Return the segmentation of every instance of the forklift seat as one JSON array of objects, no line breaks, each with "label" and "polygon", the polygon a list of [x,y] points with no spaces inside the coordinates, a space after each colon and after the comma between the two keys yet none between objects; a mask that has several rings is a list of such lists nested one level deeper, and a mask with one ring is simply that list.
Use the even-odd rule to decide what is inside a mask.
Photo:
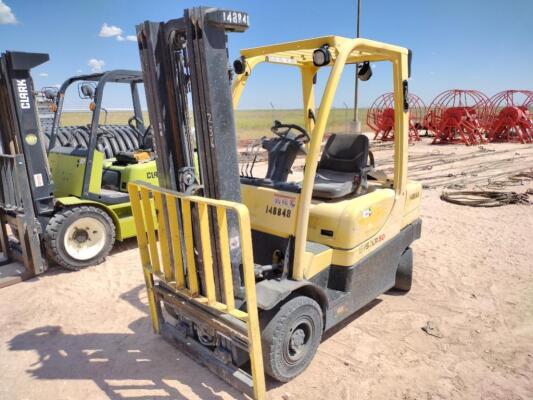
[{"label": "forklift seat", "polygon": [[358,195],[365,193],[367,189],[367,174],[372,168],[368,162],[370,156],[370,164],[373,165],[373,158],[369,150],[369,141],[368,137],[362,134],[332,134],[327,141],[318,166],[313,191],[313,197],[321,199],[336,199],[344,197],[354,193]]}]

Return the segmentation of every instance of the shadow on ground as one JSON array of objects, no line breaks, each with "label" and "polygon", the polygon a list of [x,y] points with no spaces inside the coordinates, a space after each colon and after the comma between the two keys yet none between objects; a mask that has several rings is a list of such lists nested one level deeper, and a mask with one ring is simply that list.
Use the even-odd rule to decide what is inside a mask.
[{"label": "shadow on ground", "polygon": [[[99,333],[68,334],[63,332],[61,326],[45,326],[25,332],[13,338],[9,343],[9,351],[36,351],[39,356],[38,362],[30,366],[27,371],[34,379],[53,380],[92,380],[111,399],[115,400],[133,398],[137,400],[144,400],[168,398],[181,400],[190,398],[194,394],[203,400],[222,399],[223,392],[237,399],[246,399],[241,393],[235,390],[204,368],[151,332],[151,322],[147,315],[132,322],[128,326],[132,333]],[[382,300],[376,299],[341,323],[324,334],[322,341],[326,341],[346,326],[379,304]],[[119,297],[145,314],[148,307],[140,301],[140,295],[145,285],[140,285],[123,294]],[[268,390],[284,385],[269,379]]]},{"label": "shadow on ground", "polygon": [[[151,333],[151,320],[146,316],[132,322],[129,326],[133,333],[94,333],[72,334],[65,333],[60,326],[45,326],[25,332],[13,338],[9,343],[9,351],[36,351],[39,356],[38,362],[28,367],[27,371],[34,379],[51,380],[92,380],[111,400],[132,398],[142,400],[167,398],[180,400],[190,398],[194,395],[201,399],[221,399],[224,393],[238,399],[244,399],[245,397],[159,337]],[[139,295],[144,286],[138,286],[119,297],[146,313],[147,307],[139,300]]]}]

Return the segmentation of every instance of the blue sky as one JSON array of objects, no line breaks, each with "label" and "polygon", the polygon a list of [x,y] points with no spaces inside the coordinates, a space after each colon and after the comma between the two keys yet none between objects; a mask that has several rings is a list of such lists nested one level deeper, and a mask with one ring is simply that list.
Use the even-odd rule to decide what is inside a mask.
[{"label": "blue sky", "polygon": [[[35,70],[34,75],[37,87],[54,85],[79,72],[88,73],[102,61],[104,69],[124,68],[139,69],[139,58],[136,44],[127,37],[135,33],[135,25],[145,20],[161,21],[181,16],[183,8],[199,5],[209,5],[248,11],[252,25],[245,34],[230,34],[230,58],[235,58],[241,48],[332,34],[353,37],[355,30],[355,0],[303,1],[190,1],[168,0],[135,1],[117,0],[0,0],[0,49],[43,52],[50,53],[51,61]],[[403,0],[363,0],[361,36],[411,48],[414,54],[412,79],[409,89],[428,103],[441,91],[450,88],[478,89],[490,96],[503,89],[533,89],[533,0]],[[300,104],[300,84],[295,72],[280,66],[262,67],[251,79],[241,103],[241,108],[269,108],[271,102],[277,108],[298,108]],[[391,89],[390,67],[378,64],[370,81],[361,84],[361,103],[368,106],[378,95]],[[346,72],[335,100],[335,106],[353,105],[353,69]],[[113,93],[108,100],[109,107],[125,107],[124,101],[118,93]],[[104,23],[107,35],[117,34],[116,26],[122,30],[118,36],[100,37]],[[319,82],[326,78],[322,73]]]}]

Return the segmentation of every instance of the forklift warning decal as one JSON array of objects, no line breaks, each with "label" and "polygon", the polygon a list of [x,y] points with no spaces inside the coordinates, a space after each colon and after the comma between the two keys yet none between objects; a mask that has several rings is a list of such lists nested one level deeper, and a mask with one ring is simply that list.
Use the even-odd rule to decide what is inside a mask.
[{"label": "forklift warning decal", "polygon": [[36,135],[32,133],[31,133],[25,136],[25,142],[32,146],[36,144],[37,144],[38,139]]},{"label": "forklift warning decal", "polygon": [[30,102],[29,98],[28,93],[27,83],[25,79],[17,79],[16,81],[20,107],[22,109],[30,109]]},{"label": "forklift warning decal", "polygon": [[40,174],[34,174],[34,179],[35,187],[40,187],[44,186],[43,178],[42,174],[38,173]]},{"label": "forklift warning decal", "polygon": [[294,209],[296,205],[296,199],[295,197],[278,194],[275,194],[273,198],[273,205],[276,206],[286,207],[292,209]]},{"label": "forklift warning decal", "polygon": [[270,214],[274,216],[280,216],[286,218],[291,218],[292,211],[296,205],[296,199],[290,196],[275,194],[273,198],[273,205],[266,205],[265,213]]}]

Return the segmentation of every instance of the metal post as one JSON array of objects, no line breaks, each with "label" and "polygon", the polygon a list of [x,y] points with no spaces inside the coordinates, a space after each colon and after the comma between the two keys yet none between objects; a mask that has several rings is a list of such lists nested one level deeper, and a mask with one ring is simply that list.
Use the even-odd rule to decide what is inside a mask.
[{"label": "metal post", "polygon": [[[359,64],[355,64],[355,76],[354,111],[354,128],[356,133],[360,133],[362,129],[361,128],[361,122],[359,121],[358,108],[358,98],[359,80],[357,75],[359,66]],[[361,0],[357,0],[357,11],[356,34],[356,38],[360,38],[360,22],[361,4]]]},{"label": "metal post", "polygon": [[344,108],[344,117],[345,133],[349,133],[349,107],[347,103],[345,102],[343,102]]}]

